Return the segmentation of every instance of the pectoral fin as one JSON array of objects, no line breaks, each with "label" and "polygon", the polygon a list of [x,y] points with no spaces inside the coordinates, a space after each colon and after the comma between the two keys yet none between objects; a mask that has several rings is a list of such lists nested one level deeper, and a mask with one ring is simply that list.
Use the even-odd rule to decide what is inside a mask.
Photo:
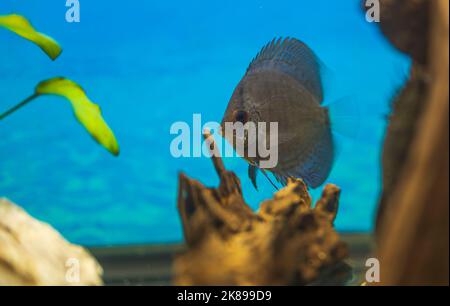
[{"label": "pectoral fin", "polygon": [[257,185],[256,179],[257,175],[257,171],[260,170],[263,174],[268,180],[275,189],[278,190],[278,188],[271,180],[264,169],[260,169],[257,166],[250,164],[248,170],[248,175],[252,182],[252,183],[256,190],[258,190]]}]

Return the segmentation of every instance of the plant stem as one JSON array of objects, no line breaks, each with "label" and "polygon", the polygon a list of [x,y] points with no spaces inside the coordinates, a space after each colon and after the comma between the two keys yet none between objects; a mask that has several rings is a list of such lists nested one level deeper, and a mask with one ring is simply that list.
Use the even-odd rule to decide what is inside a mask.
[{"label": "plant stem", "polygon": [[18,104],[0,115],[0,120],[2,120],[19,109],[27,104],[39,96],[38,94],[33,94],[33,95],[24,100]]}]

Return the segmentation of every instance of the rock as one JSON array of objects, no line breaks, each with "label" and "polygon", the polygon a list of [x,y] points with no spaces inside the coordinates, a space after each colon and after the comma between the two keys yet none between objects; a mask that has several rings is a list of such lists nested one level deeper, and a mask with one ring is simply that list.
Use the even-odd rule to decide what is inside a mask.
[{"label": "rock", "polygon": [[96,260],[82,247],[69,243],[54,229],[49,225],[33,218],[21,208],[6,199],[0,199],[0,285],[102,285],[102,269]]}]

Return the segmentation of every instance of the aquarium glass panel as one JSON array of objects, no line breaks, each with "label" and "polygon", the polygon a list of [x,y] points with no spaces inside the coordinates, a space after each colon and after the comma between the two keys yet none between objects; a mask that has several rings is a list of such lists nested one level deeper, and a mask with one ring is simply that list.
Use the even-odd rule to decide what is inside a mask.
[{"label": "aquarium glass panel", "polygon": [[[80,84],[90,101],[100,105],[103,117],[113,132],[120,147],[120,154],[116,156],[94,141],[75,118],[70,103],[62,97],[47,95],[40,97],[0,122],[0,197],[6,197],[26,209],[31,215],[52,225],[70,241],[85,245],[106,245],[179,242],[184,238],[176,206],[178,174],[182,172],[208,185],[216,186],[219,180],[209,157],[174,158],[169,148],[176,135],[169,133],[174,122],[186,122],[191,129],[192,147],[199,140],[193,129],[194,114],[200,114],[202,124],[212,121],[221,121],[234,89],[245,73],[250,62],[266,43],[277,37],[294,37],[306,43],[320,59],[324,86],[324,104],[343,117],[356,118],[351,126],[335,121],[335,161],[327,182],[337,184],[342,190],[336,226],[339,231],[366,232],[374,227],[374,215],[381,188],[380,168],[382,144],[390,100],[405,81],[410,63],[408,58],[391,47],[374,23],[367,22],[359,0],[333,1],[270,0],[226,1],[205,0],[187,1],[134,1],[80,0],[79,20],[73,20],[65,1],[43,0],[14,1],[1,0],[0,15],[15,13],[26,16],[37,30],[55,39],[64,50],[54,62],[36,45],[0,27],[0,113],[30,96],[40,81],[61,76]],[[259,188],[255,189],[247,174],[248,163],[240,158],[225,158],[225,166],[236,173],[241,181],[245,199],[255,210],[261,201],[271,197],[275,189],[262,174],[257,177]],[[321,191],[321,187],[311,190],[316,199]]]}]

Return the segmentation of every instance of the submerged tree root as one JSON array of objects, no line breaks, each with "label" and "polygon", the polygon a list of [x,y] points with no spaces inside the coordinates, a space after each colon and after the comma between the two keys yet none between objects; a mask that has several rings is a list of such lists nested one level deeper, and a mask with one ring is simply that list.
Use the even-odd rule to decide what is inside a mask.
[{"label": "submerged tree root", "polygon": [[380,24],[382,30],[398,49],[409,54],[414,59],[410,80],[394,103],[394,113],[391,117],[383,151],[383,193],[378,214],[377,239],[379,247],[377,253],[382,269],[381,285],[449,285],[449,279],[449,84],[449,2],[445,0],[395,0],[383,0],[381,4],[387,14]]},{"label": "submerged tree root", "polygon": [[[207,188],[201,183],[180,173],[179,179],[178,208],[181,217],[187,250],[176,258],[174,268],[176,285],[277,285],[336,284],[346,281],[351,274],[351,270],[343,261],[347,255],[347,248],[333,227],[333,223],[337,213],[340,191],[337,186],[330,184],[325,187],[321,197],[314,207],[306,186],[302,180],[289,180],[288,185],[274,194],[273,198],[262,203],[255,214],[243,199],[240,181],[234,173],[226,170],[220,157],[211,156],[220,180],[219,188]],[[214,146],[213,140],[209,145]]]}]

